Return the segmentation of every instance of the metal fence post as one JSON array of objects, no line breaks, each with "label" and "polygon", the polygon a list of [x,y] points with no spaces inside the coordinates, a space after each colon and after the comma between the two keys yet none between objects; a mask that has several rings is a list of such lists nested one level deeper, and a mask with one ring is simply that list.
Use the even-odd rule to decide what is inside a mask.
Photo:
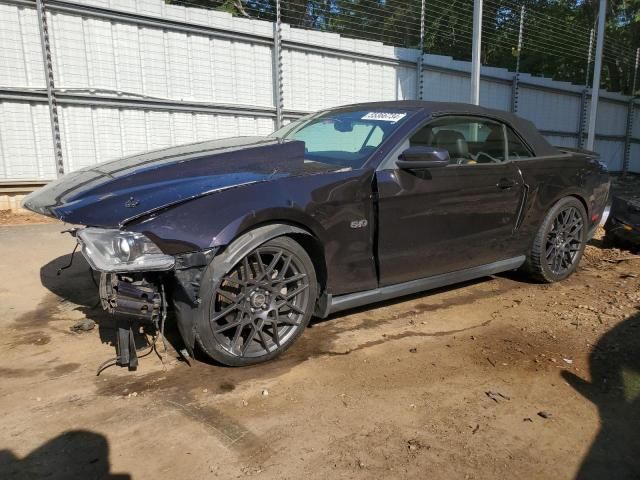
[{"label": "metal fence post", "polygon": [[425,0],[422,0],[421,4],[420,25],[419,52],[417,63],[417,100],[423,100],[424,86],[423,72],[424,52],[425,21]]},{"label": "metal fence post", "polygon": [[283,68],[282,45],[281,0],[276,0],[276,21],[274,25],[274,42],[273,65],[273,83],[274,97],[276,112],[276,129],[282,128],[283,123],[283,97],[284,93],[283,88]]},{"label": "metal fence post", "polygon": [[470,103],[476,105],[480,105],[481,62],[481,51],[482,29],[483,7],[483,0],[474,0],[472,38],[472,60],[470,86]]},{"label": "metal fence post", "polygon": [[46,14],[45,0],[36,0],[36,5],[41,44],[43,59],[43,63],[49,109],[55,160],[57,175],[58,177],[64,175],[64,164],[62,150],[59,120],[58,113],[58,105],[55,93],[54,76]]},{"label": "metal fence post", "polygon": [[635,101],[635,93],[637,85],[637,76],[640,59],[640,47],[636,51],[636,56],[635,61],[631,95],[628,107],[626,127],[623,166],[622,171],[623,175],[627,173],[629,167],[631,150],[631,141],[633,130],[633,125]]},{"label": "metal fence post", "polygon": [[599,0],[595,54],[594,71],[591,93],[590,111],[589,118],[587,138],[586,148],[592,151],[595,147],[596,122],[597,120],[597,111],[599,100],[600,82],[602,66],[603,50],[605,35],[605,25],[607,10],[607,0]]},{"label": "metal fence post", "polygon": [[516,71],[513,78],[511,100],[511,111],[516,114],[518,109],[519,91],[520,62],[521,56],[521,52],[523,41],[523,31],[524,23],[525,7],[524,4],[521,8],[518,41],[516,55]]},{"label": "metal fence post", "polygon": [[580,110],[578,138],[577,146],[580,148],[584,148],[585,135],[584,133],[586,128],[587,114],[587,107],[590,76],[590,70],[592,61],[594,37],[594,29],[592,28],[590,32],[590,36],[586,71],[585,86],[582,92]]}]

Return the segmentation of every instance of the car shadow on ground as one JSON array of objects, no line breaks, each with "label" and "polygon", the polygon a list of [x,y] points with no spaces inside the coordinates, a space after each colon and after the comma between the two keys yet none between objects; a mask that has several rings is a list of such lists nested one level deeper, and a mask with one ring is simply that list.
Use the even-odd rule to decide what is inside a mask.
[{"label": "car shadow on ground", "polygon": [[[60,256],[43,266],[40,271],[40,277],[42,285],[55,295],[68,302],[77,305],[76,309],[85,315],[87,319],[95,321],[99,331],[101,342],[114,346],[116,339],[115,320],[113,316],[102,309],[98,293],[99,275],[92,271],[84,258],[80,253],[76,253],[71,263],[71,254]],[[484,277],[478,279],[397,298],[333,314],[326,318],[312,318],[309,327],[330,321],[339,321],[340,317],[361,313],[366,311],[422,298],[427,301],[429,297],[443,292],[457,290],[488,281],[493,277]],[[165,335],[168,342],[177,352],[184,348],[184,344],[176,327],[170,310],[166,325]],[[442,305],[421,305],[421,310],[427,309],[434,310],[455,304],[470,301],[485,294],[480,292],[473,295],[451,300]],[[136,334],[136,347],[141,355],[150,346],[148,337],[140,334]],[[196,360],[209,364],[221,366],[218,362],[210,359],[196,348],[195,353]],[[60,272],[60,268],[70,266]]]},{"label": "car shadow on ground", "polygon": [[563,372],[564,379],[583,396],[598,408],[601,426],[600,430],[581,466],[576,479],[581,480],[612,478],[619,480],[640,478],[640,312],[622,322],[602,336],[591,352],[589,360],[590,381],[585,380],[568,371]]},{"label": "car shadow on ground", "polygon": [[15,480],[43,478],[52,479],[85,479],[96,478],[108,480],[127,480],[133,478],[127,474],[110,474],[109,446],[107,440],[103,435],[93,432],[82,430],[73,430],[64,433],[48,441],[28,454],[25,458],[20,458],[13,452],[9,450],[0,450],[0,478],[8,480]]}]

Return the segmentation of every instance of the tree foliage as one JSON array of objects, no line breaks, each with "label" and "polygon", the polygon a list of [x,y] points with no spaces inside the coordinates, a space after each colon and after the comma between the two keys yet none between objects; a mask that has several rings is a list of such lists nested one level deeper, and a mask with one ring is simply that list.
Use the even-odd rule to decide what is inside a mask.
[{"label": "tree foliage", "polygon": [[[519,51],[520,71],[583,84],[592,76],[593,63],[588,63],[591,30],[595,25],[599,3],[595,0],[484,0],[482,58],[483,64],[515,70]],[[293,26],[335,33],[350,37],[378,41],[399,47],[418,48],[420,43],[420,16],[421,0],[281,0],[281,20]],[[634,77],[636,48],[640,46],[640,0],[609,0],[603,63],[602,86],[609,90],[631,93]],[[470,59],[473,6],[473,0],[426,0],[424,50],[428,53],[452,56],[457,59]],[[169,3],[218,9],[235,15],[274,21],[276,13],[275,0],[165,0]],[[518,51],[518,36],[520,25],[521,9],[525,7],[522,48]]]}]

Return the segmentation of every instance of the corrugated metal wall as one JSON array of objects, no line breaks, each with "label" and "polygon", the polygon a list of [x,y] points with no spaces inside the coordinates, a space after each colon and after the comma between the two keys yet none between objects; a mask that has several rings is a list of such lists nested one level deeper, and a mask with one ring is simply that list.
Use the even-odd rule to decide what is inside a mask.
[{"label": "corrugated metal wall", "polygon": [[[61,98],[59,110],[65,172],[128,154],[208,138],[269,133],[274,129],[275,107],[273,60],[273,23],[239,18],[217,11],[168,5],[161,0],[87,0],[75,3],[85,7],[81,12],[53,8],[48,14],[56,89]],[[416,60],[419,52],[331,34],[283,26],[283,102],[288,116],[342,104],[375,100],[416,98]],[[9,0],[0,0],[0,88],[5,94],[0,96],[0,181],[30,181],[56,178],[49,115],[44,92],[45,82],[36,12],[32,5]],[[576,147],[580,123],[582,87],[521,74],[519,114],[532,120],[556,144]],[[470,63],[438,56],[425,55],[424,96],[425,100],[468,101]],[[628,98],[605,92],[599,106],[596,148],[613,171],[622,167]],[[511,107],[513,73],[503,69],[484,68],[480,94],[484,105],[507,110]],[[640,145],[632,143],[631,170],[640,172]],[[636,111],[634,137],[640,138],[640,112]],[[103,7],[98,15],[86,6]],[[120,15],[115,20],[108,12]]]}]

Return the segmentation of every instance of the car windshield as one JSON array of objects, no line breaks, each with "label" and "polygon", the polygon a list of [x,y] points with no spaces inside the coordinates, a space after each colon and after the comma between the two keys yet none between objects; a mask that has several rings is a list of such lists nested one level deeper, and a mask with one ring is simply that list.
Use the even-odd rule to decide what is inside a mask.
[{"label": "car windshield", "polygon": [[303,141],[305,145],[305,160],[314,161],[356,169],[361,168],[371,155],[409,116],[409,112],[395,109],[386,109],[373,111],[335,111],[325,112],[304,117],[285,126],[271,135],[278,138]]}]

